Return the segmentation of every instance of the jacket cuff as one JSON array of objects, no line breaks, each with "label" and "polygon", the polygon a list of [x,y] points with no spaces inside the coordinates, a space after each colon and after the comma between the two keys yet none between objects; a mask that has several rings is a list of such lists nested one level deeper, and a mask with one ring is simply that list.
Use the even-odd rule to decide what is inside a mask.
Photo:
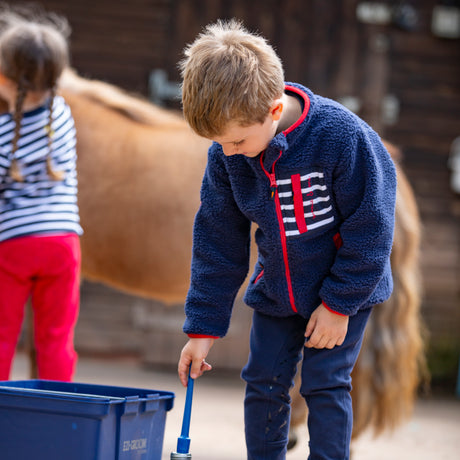
[{"label": "jacket cuff", "polygon": [[208,335],[200,334],[187,334],[189,338],[208,338],[217,339],[221,337]]},{"label": "jacket cuff", "polygon": [[323,306],[329,311],[340,316],[349,316],[342,313],[340,313],[332,309],[323,301],[322,302]]}]

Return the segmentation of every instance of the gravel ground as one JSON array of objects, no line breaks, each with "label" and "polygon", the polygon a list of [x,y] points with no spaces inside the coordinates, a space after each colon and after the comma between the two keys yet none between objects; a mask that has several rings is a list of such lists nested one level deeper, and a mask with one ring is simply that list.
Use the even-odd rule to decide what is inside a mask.
[{"label": "gravel ground", "polygon": [[[452,398],[427,398],[417,401],[412,418],[405,424],[392,433],[387,433],[376,438],[366,432],[354,443],[352,460],[460,460],[460,399]],[[244,386],[237,376],[223,378],[216,370],[213,374],[206,374],[195,383],[190,433],[191,441],[190,451],[194,460],[242,460],[246,459],[243,432],[243,404]],[[81,356],[75,381],[92,383],[173,391],[176,395],[174,407],[167,415],[162,460],[169,460],[171,452],[176,450],[177,438],[180,434],[185,396],[185,390],[181,387],[175,372],[145,370],[133,359],[92,359]],[[308,440],[306,426],[299,435],[299,443],[287,456],[286,460],[306,460],[308,455]],[[12,379],[16,380],[28,378],[28,362],[25,356],[19,352],[16,358],[12,375]]]}]

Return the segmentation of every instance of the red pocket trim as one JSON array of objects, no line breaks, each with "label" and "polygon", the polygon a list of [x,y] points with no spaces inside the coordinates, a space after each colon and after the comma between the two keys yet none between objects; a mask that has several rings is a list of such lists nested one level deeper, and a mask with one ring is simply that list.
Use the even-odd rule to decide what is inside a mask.
[{"label": "red pocket trim", "polygon": [[293,192],[293,197],[295,217],[298,229],[301,234],[307,232],[307,227],[305,219],[302,193],[301,186],[300,174],[296,174],[291,177]]}]

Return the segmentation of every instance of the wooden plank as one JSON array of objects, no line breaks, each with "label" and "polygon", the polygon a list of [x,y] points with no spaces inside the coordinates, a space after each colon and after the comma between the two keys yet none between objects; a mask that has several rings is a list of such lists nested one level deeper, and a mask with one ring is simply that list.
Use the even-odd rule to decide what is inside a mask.
[{"label": "wooden plank", "polygon": [[415,58],[421,60],[428,66],[434,67],[439,64],[444,65],[454,56],[459,56],[458,41],[454,40],[445,40],[434,37],[429,30],[425,33],[416,31],[415,33],[396,32],[392,33],[392,41],[394,52],[394,58],[402,63],[406,58],[410,60]]}]

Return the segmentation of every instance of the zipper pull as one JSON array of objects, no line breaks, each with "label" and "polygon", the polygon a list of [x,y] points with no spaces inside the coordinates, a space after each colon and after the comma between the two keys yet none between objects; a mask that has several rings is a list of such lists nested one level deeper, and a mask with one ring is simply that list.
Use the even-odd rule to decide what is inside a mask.
[{"label": "zipper pull", "polygon": [[274,199],[275,194],[277,187],[276,179],[274,174],[273,173],[269,175],[270,185],[270,199]]}]

